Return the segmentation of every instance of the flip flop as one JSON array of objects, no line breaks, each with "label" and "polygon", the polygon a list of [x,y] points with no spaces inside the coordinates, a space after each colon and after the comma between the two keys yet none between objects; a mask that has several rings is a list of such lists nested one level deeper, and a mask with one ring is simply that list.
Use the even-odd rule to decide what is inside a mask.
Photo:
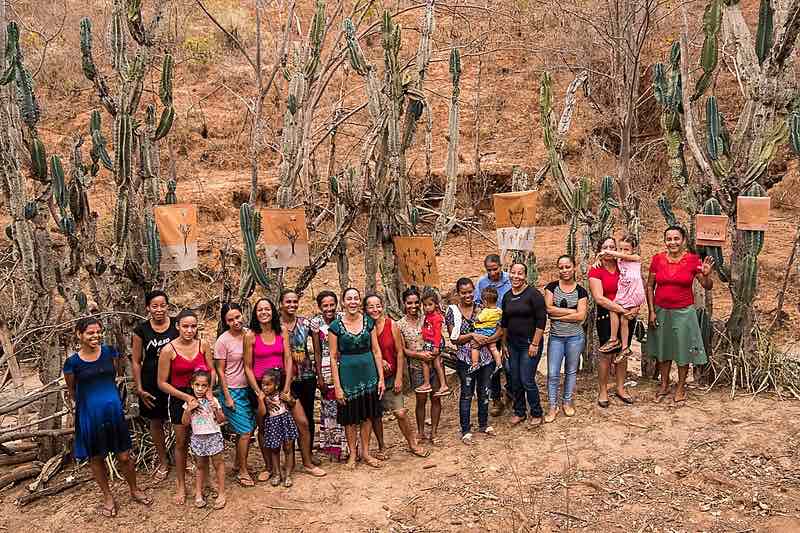
[{"label": "flip flop", "polygon": [[185,505],[186,501],[186,495],[185,493],[183,494],[176,494],[174,500],[176,505],[181,505],[179,506]]},{"label": "flip flop", "polygon": [[683,403],[687,401],[688,395],[686,395],[682,398],[673,397],[673,402],[676,404]]},{"label": "flip flop", "polygon": [[367,465],[373,468],[378,469],[382,468],[383,465],[379,461],[374,458],[371,458],[371,460],[362,459],[362,462]]},{"label": "flip flop", "polygon": [[[258,474],[257,479],[260,482],[265,482],[269,480],[271,476],[271,474],[268,470],[264,470]],[[237,476],[237,480],[238,480],[241,485],[242,483],[242,479],[238,477]],[[242,485],[245,486],[254,486],[252,485]],[[252,478],[250,481],[252,482]]]},{"label": "flip flop", "polygon": [[605,409],[609,407],[609,401],[607,400],[603,401],[601,400],[597,400],[597,405],[602,408]]},{"label": "flip flop", "polygon": [[169,469],[168,468],[166,469],[157,469],[154,473],[152,478],[156,481],[154,482],[159,482],[163,481],[168,477],[169,473]]},{"label": "flip flop", "polygon": [[624,403],[628,405],[631,405],[635,402],[632,398],[620,395],[619,393],[615,393],[615,396],[619,399]]},{"label": "flip flop", "polygon": [[95,511],[97,514],[106,518],[111,518],[116,517],[117,513],[117,508],[115,503],[111,508],[106,507],[103,503],[96,506]]},{"label": "flip flop", "polygon": [[149,506],[153,504],[153,498],[145,493],[143,493],[143,496],[139,496],[132,494],[131,497],[133,501],[140,504],[145,506]]},{"label": "flip flop", "polygon": [[377,459],[383,461],[389,460],[389,456],[387,452],[378,450],[379,451],[373,452],[373,456]]},{"label": "flip flop", "polygon": [[202,498],[200,499],[196,499],[194,500],[194,504],[195,508],[199,509],[204,508],[207,504],[206,500]]},{"label": "flip flop", "polygon": [[299,472],[307,474],[316,477],[323,477],[327,475],[325,471],[315,466],[315,467],[310,468],[303,465],[300,467]]},{"label": "flip flop", "polygon": [[447,389],[443,391],[438,391],[433,394],[434,397],[442,397],[451,395],[453,393],[452,389],[447,388],[449,389]]},{"label": "flip flop", "polygon": [[[409,452],[413,455],[417,457],[421,457],[424,458],[429,457],[431,453],[430,449],[422,448],[424,447],[420,447],[415,450],[416,449],[409,449]],[[421,449],[423,451],[418,451]]]},{"label": "flip flop", "polygon": [[291,476],[287,476],[284,481],[282,485],[286,488],[288,488],[292,487],[293,483]]},{"label": "flip flop", "polygon": [[213,506],[214,511],[215,510],[219,510],[223,509],[226,505],[226,498],[224,497],[220,497],[222,498],[217,498]]},{"label": "flip flop", "polygon": [[657,392],[656,395],[655,399],[655,403],[661,403],[669,394],[669,392]]}]

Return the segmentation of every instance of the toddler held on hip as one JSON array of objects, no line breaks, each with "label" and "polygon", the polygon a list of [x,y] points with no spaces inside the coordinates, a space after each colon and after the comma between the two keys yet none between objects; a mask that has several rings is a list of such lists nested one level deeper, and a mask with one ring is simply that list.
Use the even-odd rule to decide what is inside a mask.
[{"label": "toddler held on hip", "polygon": [[[423,343],[423,351],[430,352],[434,358],[432,364],[436,372],[439,384],[439,388],[434,396],[446,396],[452,392],[447,385],[443,364],[441,358],[441,351],[444,346],[444,339],[442,333],[442,327],[445,319],[440,309],[439,296],[435,290],[428,288],[423,291],[422,300],[424,315],[424,321],[421,332]],[[431,382],[431,364],[427,362],[422,362],[423,383],[414,390],[418,393],[427,393],[432,391]]]},{"label": "toddler held on hip", "polygon": [[[481,301],[483,304],[483,309],[478,313],[474,326],[474,333],[490,337],[496,334],[498,326],[502,317],[502,310],[497,307],[498,293],[496,289],[492,287],[486,287],[481,292]],[[474,373],[479,367],[480,352],[481,346],[474,342],[471,345],[471,365],[467,373]],[[491,342],[487,346],[495,362],[495,368],[493,375],[500,371],[502,364],[502,355],[495,342]]]},{"label": "toddler held on hip", "polygon": [[192,408],[188,402],[183,404],[182,424],[191,426],[190,447],[197,463],[197,473],[195,477],[195,506],[199,508],[206,507],[206,502],[203,496],[203,489],[209,474],[209,458],[213,463],[217,479],[217,496],[213,509],[221,509],[226,506],[225,487],[224,443],[220,425],[226,421],[219,402],[213,395],[209,399],[208,394],[211,388],[211,374],[205,370],[197,370],[191,376],[190,385],[197,401]]},{"label": "toddler held on hip", "polygon": [[614,363],[620,362],[631,354],[629,343],[631,323],[635,320],[641,306],[646,300],[644,286],[641,274],[641,257],[635,253],[637,246],[635,238],[629,234],[619,240],[619,251],[605,251],[601,253],[617,259],[617,266],[620,274],[616,296],[613,301],[625,309],[625,313],[618,313],[609,311],[611,332],[609,341],[599,348],[600,353],[610,353],[621,348],[623,349],[614,357]]},{"label": "toddler held on hip", "polygon": [[[258,398],[258,414],[264,418],[264,426],[261,431],[265,447],[270,450],[271,470],[269,481],[272,486],[278,486],[282,483],[287,488],[293,486],[291,475],[294,468],[294,442],[298,437],[298,430],[290,412],[287,410],[287,406],[292,407],[296,402],[285,388],[285,375],[283,369],[275,368],[266,372],[262,378],[261,385],[264,396]],[[284,451],[284,468],[281,470],[280,452],[282,447]]]}]

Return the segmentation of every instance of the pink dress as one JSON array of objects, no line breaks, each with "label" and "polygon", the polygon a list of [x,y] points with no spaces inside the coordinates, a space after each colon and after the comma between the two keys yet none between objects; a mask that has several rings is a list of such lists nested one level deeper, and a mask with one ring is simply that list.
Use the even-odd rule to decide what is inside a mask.
[{"label": "pink dress", "polygon": [[622,260],[617,260],[617,266],[620,274],[617,291],[614,302],[626,309],[630,309],[644,304],[646,300],[644,287],[641,272],[641,263]]}]

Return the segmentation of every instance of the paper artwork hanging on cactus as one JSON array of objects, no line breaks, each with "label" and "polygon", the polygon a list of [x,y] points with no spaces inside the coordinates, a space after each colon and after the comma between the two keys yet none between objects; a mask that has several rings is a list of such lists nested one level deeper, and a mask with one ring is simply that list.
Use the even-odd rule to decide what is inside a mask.
[{"label": "paper artwork hanging on cactus", "polygon": [[696,231],[695,246],[720,246],[725,243],[727,234],[728,218],[726,215],[712,215],[698,214],[696,217]]},{"label": "paper artwork hanging on cactus", "polygon": [[503,257],[508,250],[515,250],[532,251],[534,247],[535,233],[535,227],[538,220],[539,192],[535,191],[520,191],[522,192],[499,193],[493,195],[494,206],[496,221],[497,245]]},{"label": "paper artwork hanging on cactus", "polygon": [[263,242],[269,268],[298,267],[302,268],[309,265],[309,239],[304,209],[266,209],[261,211],[264,230],[263,235]]},{"label": "paper artwork hanging on cactus", "polygon": [[756,196],[739,196],[737,199],[737,229],[741,230],[758,231],[765,231],[768,229],[770,208],[770,197],[766,196],[762,197]]},{"label": "paper artwork hanging on cactus", "polygon": [[401,280],[407,285],[414,285],[420,287],[426,286],[435,287],[439,285],[439,278],[432,236],[428,235],[419,235],[415,236],[394,237],[395,254],[397,258]]},{"label": "paper artwork hanging on cactus", "polygon": [[196,206],[192,204],[174,204],[155,206],[154,212],[161,250],[160,271],[183,271],[198,268],[198,245],[197,212]]}]

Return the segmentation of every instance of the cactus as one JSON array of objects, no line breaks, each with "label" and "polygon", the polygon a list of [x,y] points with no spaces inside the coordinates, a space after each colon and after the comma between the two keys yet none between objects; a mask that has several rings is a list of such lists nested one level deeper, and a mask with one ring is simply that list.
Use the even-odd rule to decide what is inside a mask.
[{"label": "cactus", "polygon": [[707,149],[710,159],[717,160],[724,150],[722,139],[722,126],[715,96],[709,96],[706,101],[706,115],[707,137]]},{"label": "cactus", "polygon": [[154,140],[160,140],[168,134],[172,126],[175,116],[175,111],[174,107],[171,106],[164,108],[154,136]]},{"label": "cactus", "polygon": [[773,16],[774,12],[770,0],[761,0],[760,4],[755,46],[756,54],[760,65],[762,64],[772,48],[773,42]]},{"label": "cactus", "polygon": [[253,210],[252,206],[248,203],[243,203],[240,208],[240,227],[244,243],[245,253],[250,273],[258,284],[265,288],[269,288],[271,285],[270,281],[257,255],[256,244],[261,232],[261,216],[259,212]]},{"label": "cactus", "polygon": [[46,181],[48,176],[48,170],[45,146],[39,137],[33,137],[29,144],[29,150],[31,158],[31,165],[33,177],[40,181]]},{"label": "cactus", "polygon": [[167,183],[167,192],[165,196],[164,203],[167,204],[177,204],[176,189],[177,185],[176,181],[171,179]]},{"label": "cactus", "polygon": [[[721,246],[710,246],[706,245],[704,248],[705,253],[714,259],[716,269],[722,281],[728,281],[730,277],[730,273],[724,264],[724,257]],[[702,210],[703,214],[708,215],[721,215],[722,213],[721,207],[717,199],[711,196],[704,204]]]},{"label": "cactus", "polygon": [[703,24],[704,40],[701,53],[701,66],[703,70],[703,74],[697,81],[692,99],[695,100],[701,97],[707,88],[711,85],[712,77],[718,61],[718,35],[722,19],[722,9],[720,0],[710,0],[705,10],[703,18]]},{"label": "cactus", "polygon": [[123,113],[119,113],[117,117],[115,140],[116,149],[115,152],[115,175],[116,185],[121,186],[127,184],[130,180],[132,176],[133,141],[133,127],[130,115]]},{"label": "cactus", "polygon": [[59,207],[63,209],[67,207],[68,203],[68,194],[65,182],[65,176],[61,160],[56,154],[50,157],[50,173],[54,200]]},{"label": "cactus", "polygon": [[668,226],[679,226],[679,223],[672,209],[671,203],[667,197],[662,193],[659,197],[657,202],[658,207],[662,214]]},{"label": "cactus", "polygon": [[164,107],[171,107],[173,104],[173,81],[174,61],[171,54],[167,53],[164,57],[162,67],[159,90],[159,97]]},{"label": "cactus", "polygon": [[[748,254],[755,256],[759,255],[763,248],[764,238],[764,231],[758,231],[744,230],[743,233],[745,244]],[[763,187],[759,183],[754,183],[746,192],[746,196],[757,197],[766,197],[767,195]]]},{"label": "cactus", "polygon": [[148,262],[152,272],[158,272],[160,267],[161,251],[160,240],[157,225],[155,224],[154,217],[148,214],[146,217],[146,230],[147,252]]},{"label": "cactus", "polygon": [[800,112],[793,110],[788,119],[789,123],[788,127],[790,135],[790,141],[791,147],[795,154],[800,155]]}]

